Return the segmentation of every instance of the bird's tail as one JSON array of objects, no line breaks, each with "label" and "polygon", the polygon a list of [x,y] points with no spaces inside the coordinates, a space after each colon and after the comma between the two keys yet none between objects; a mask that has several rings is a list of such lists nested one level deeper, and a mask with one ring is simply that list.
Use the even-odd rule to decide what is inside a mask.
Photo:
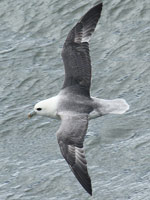
[{"label": "bird's tail", "polygon": [[117,98],[119,99],[109,100],[101,99],[97,98],[93,98],[94,100],[99,106],[98,106],[100,110],[102,115],[109,114],[122,114],[126,112],[128,109],[129,111],[129,106],[127,102],[125,101],[127,100],[121,99]]}]

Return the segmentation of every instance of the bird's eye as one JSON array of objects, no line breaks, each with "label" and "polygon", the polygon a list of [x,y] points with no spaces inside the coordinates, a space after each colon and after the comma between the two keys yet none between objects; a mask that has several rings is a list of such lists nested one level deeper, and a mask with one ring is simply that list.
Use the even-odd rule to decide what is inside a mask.
[{"label": "bird's eye", "polygon": [[41,108],[37,108],[38,111],[41,111],[43,109]]}]

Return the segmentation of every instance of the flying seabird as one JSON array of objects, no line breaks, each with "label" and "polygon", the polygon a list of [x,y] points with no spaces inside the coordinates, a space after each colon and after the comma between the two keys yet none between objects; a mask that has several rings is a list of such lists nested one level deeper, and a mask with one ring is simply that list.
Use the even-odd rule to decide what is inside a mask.
[{"label": "flying seabird", "polygon": [[85,156],[83,145],[84,139],[87,131],[88,125],[88,120],[99,117],[110,113],[115,114],[122,114],[128,110],[129,106],[125,100],[123,99],[105,100],[90,96],[91,74],[91,63],[89,51],[89,41],[94,30],[101,15],[102,7],[102,2],[89,10],[79,21],[72,29],[69,33],[63,47],[62,56],[64,64],[65,72],[65,78],[63,86],[58,95],[48,99],[41,101],[34,106],[34,110],[28,115],[31,117],[36,114],[45,116],[61,120],[61,124],[59,129],[57,132],[57,138],[60,149],[61,152],[66,161],[77,179],[86,191],[92,196],[92,191],[91,180],[87,168],[87,162]]}]

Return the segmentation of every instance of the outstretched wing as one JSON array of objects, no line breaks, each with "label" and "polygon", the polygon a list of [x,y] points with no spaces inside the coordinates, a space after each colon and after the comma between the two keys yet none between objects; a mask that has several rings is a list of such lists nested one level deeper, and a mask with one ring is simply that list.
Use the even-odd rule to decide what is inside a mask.
[{"label": "outstretched wing", "polygon": [[97,5],[88,11],[73,28],[69,33],[63,47],[62,56],[65,68],[65,79],[64,83],[63,88],[76,85],[76,86],[80,87],[84,90],[86,95],[89,95],[89,91],[91,82],[91,64],[89,52],[89,45],[88,43],[92,34],[94,31],[97,23],[100,17],[102,9],[102,3]]},{"label": "outstretched wing", "polygon": [[72,171],[80,183],[87,192],[91,195],[92,195],[91,179],[90,179],[87,168],[87,163],[86,161],[84,152],[83,147],[84,136],[85,136],[88,124],[88,116],[84,114],[79,114],[70,116],[66,115],[60,116],[61,118],[61,125],[57,133],[57,137],[61,152],[63,156],[69,165]]}]

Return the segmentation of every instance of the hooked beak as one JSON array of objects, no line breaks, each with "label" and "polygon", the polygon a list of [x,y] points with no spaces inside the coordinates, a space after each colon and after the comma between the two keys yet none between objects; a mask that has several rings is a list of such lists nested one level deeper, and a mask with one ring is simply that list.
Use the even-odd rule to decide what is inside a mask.
[{"label": "hooked beak", "polygon": [[33,117],[36,113],[37,112],[33,111],[28,114],[28,118],[29,118]]}]

